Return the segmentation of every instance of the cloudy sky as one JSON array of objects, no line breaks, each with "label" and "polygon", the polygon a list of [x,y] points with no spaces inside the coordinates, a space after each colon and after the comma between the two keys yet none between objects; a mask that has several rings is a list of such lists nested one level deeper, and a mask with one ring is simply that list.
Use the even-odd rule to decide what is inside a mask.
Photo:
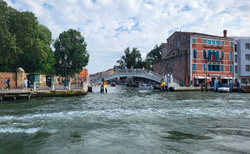
[{"label": "cloudy sky", "polygon": [[32,11],[38,19],[39,23],[46,26],[52,31],[53,39],[57,39],[60,33],[71,28],[75,29],[81,32],[87,43],[87,50],[91,56],[87,68],[91,74],[112,68],[124,53],[125,47],[137,47],[140,51],[144,60],[147,53],[154,48],[156,44],[166,43],[166,39],[175,31],[180,31],[198,32],[222,36],[223,29],[228,29],[228,36],[250,36],[250,0],[4,0],[11,6],[21,11]]}]

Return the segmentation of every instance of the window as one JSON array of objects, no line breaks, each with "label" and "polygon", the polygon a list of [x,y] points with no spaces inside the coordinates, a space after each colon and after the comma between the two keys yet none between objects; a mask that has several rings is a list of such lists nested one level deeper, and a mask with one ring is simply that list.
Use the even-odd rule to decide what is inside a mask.
[{"label": "window", "polygon": [[224,72],[224,65],[221,65],[221,72]]},{"label": "window", "polygon": [[246,71],[250,71],[250,65],[246,65]]},{"label": "window", "polygon": [[211,44],[211,40],[207,40],[207,44]]},{"label": "window", "polygon": [[221,41],[221,45],[224,45],[224,41]]},{"label": "window", "polygon": [[215,60],[219,60],[219,51],[216,51],[215,54]]},{"label": "window", "polygon": [[216,51],[212,50],[212,59],[214,62],[215,58],[215,52]]},{"label": "window", "polygon": [[203,64],[203,71],[206,71],[206,66],[207,65]]},{"label": "window", "polygon": [[206,39],[203,39],[203,44],[206,44]]},{"label": "window", "polygon": [[237,66],[235,66],[235,73],[237,73]]},{"label": "window", "polygon": [[212,40],[212,44],[215,45],[215,40]]},{"label": "window", "polygon": [[197,57],[197,52],[194,48],[193,50],[193,58],[196,59]]},{"label": "window", "polygon": [[211,59],[211,56],[212,54],[210,50],[208,50],[208,59]]},{"label": "window", "polygon": [[235,59],[234,59],[236,63],[237,61],[237,55],[235,55]]},{"label": "window", "polygon": [[193,39],[193,43],[196,43],[196,39]]},{"label": "window", "polygon": [[245,84],[246,83],[246,79],[244,78],[242,78],[241,81],[242,84]]},{"label": "window", "polygon": [[[223,65],[213,65],[209,64],[208,67],[208,71],[220,71]],[[224,67],[223,68],[224,70]]]},{"label": "window", "polygon": [[235,44],[235,52],[237,52],[237,44]]},{"label": "window", "polygon": [[224,60],[224,51],[221,51],[221,60]]},{"label": "window", "polygon": [[245,43],[245,49],[246,49],[250,50],[250,43]]},{"label": "window", "polygon": [[229,60],[232,61],[232,52],[230,50],[230,55]]},{"label": "window", "polygon": [[193,71],[196,71],[196,64],[193,64]]},{"label": "window", "polygon": [[246,54],[245,56],[245,60],[250,60],[250,54]]},{"label": "window", "polygon": [[209,64],[208,67],[208,71],[212,71],[212,65]]},{"label": "window", "polygon": [[203,49],[203,59],[206,59],[206,51],[207,50]]},{"label": "window", "polygon": [[231,64],[230,66],[230,72],[234,71],[233,70],[233,68]]},{"label": "window", "polygon": [[219,45],[219,41],[216,41],[216,45]]},{"label": "window", "polygon": [[233,46],[233,42],[230,42],[230,46]]}]

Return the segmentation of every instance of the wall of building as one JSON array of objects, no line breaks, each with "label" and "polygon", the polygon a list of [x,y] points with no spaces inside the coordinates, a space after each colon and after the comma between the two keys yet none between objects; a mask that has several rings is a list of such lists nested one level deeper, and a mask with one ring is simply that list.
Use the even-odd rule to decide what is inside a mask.
[{"label": "wall of building", "polygon": [[[203,78],[209,77],[207,81],[209,82],[210,81],[212,77],[219,81],[223,78],[229,78],[229,77],[233,78],[234,76],[234,70],[233,72],[234,66],[234,51],[234,46],[232,43],[231,47],[229,42],[233,42],[233,39],[224,38],[216,37],[212,38],[201,36],[192,36],[192,39],[195,39],[195,42],[192,41],[192,53],[195,49],[197,53],[197,57],[192,56],[192,64],[196,64],[196,70],[192,70],[192,77],[205,77]],[[208,53],[209,49],[212,53],[212,51],[217,52],[218,50],[219,55],[219,59],[204,59],[203,56],[203,50],[207,51],[206,52],[206,57],[208,57]],[[208,69],[208,65],[216,65],[220,67],[219,69],[220,69],[219,71],[212,71]],[[207,44],[208,40],[215,41],[219,41],[219,45],[213,44]],[[222,61],[221,58],[222,50],[224,53],[224,58]],[[232,62],[229,58],[230,52],[232,52]],[[224,71],[221,71],[221,68],[222,64],[224,67]],[[203,66],[205,63],[205,68],[208,70],[203,70]],[[223,41],[225,45],[221,45],[221,41]],[[206,43],[203,43],[203,40],[206,40]],[[230,66],[232,67],[232,71],[230,71]]]},{"label": "wall of building", "polygon": [[17,86],[17,79],[16,81],[17,77],[17,75],[18,74],[14,73],[0,72],[0,87],[1,89],[6,87],[5,86],[4,82],[6,78],[10,78],[10,88],[16,88]]},{"label": "wall of building", "polygon": [[237,72],[235,72],[235,78],[242,84],[250,83],[250,71],[246,71],[246,65],[250,65],[250,60],[247,60],[246,58],[246,54],[250,54],[250,50],[248,49],[246,49],[245,45],[246,43],[250,43],[250,38],[248,37],[235,37],[235,44],[237,44],[237,48],[235,52],[235,53],[237,56],[237,63],[235,63],[235,67],[237,67]]}]

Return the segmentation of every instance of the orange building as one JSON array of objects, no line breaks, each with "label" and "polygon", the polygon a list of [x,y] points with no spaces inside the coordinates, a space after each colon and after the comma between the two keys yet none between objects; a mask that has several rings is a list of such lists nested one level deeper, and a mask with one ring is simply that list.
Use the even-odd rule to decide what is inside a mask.
[{"label": "orange building", "polygon": [[81,72],[79,73],[79,77],[80,79],[84,79],[84,81],[86,81],[88,74],[88,70],[84,68],[83,68]]},{"label": "orange building", "polygon": [[177,79],[183,85],[191,85],[195,86],[205,82],[213,84],[214,80],[218,81],[222,84],[229,84],[229,81],[234,78],[234,72],[233,68],[234,64],[234,39],[227,37],[227,31],[223,30],[224,36],[218,36],[207,34],[192,32],[181,32],[175,31],[167,40],[167,44],[162,47],[162,60],[154,64],[154,71],[159,73],[163,75],[172,74],[174,79]]}]

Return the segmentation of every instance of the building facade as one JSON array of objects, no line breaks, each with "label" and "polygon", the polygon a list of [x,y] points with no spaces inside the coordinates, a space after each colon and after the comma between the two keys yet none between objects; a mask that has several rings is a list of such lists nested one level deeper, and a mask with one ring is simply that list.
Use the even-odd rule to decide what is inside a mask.
[{"label": "building facade", "polygon": [[238,81],[242,84],[249,84],[250,82],[250,37],[234,37],[235,43],[234,53],[235,57],[234,66],[235,68],[234,75],[237,80]]},{"label": "building facade", "polygon": [[82,79],[83,79],[84,83],[86,81],[88,74],[88,70],[86,68],[82,68],[82,70],[79,74],[79,78]]},{"label": "building facade", "polygon": [[154,71],[163,75],[172,74],[174,79],[178,80],[181,85],[191,86],[189,85],[195,86],[205,82],[209,83],[212,87],[214,80],[218,81],[222,84],[229,84],[229,80],[233,79],[234,77],[234,40],[233,38],[228,38],[226,29],[223,31],[224,35],[222,36],[216,36],[207,34],[192,32],[185,32],[177,31],[172,34],[167,40],[167,46],[164,46],[165,50],[162,50],[162,54],[167,56],[162,56],[162,60],[154,64],[153,69]]}]

